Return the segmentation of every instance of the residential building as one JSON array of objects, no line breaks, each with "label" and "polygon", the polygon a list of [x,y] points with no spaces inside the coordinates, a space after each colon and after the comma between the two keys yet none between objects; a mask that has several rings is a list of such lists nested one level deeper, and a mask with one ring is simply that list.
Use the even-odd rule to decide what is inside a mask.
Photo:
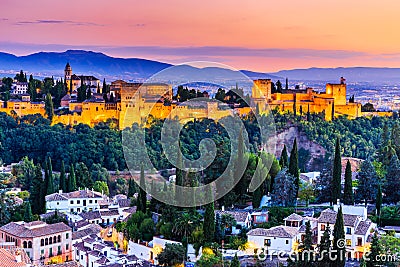
[{"label": "residential building", "polygon": [[30,258],[29,258],[24,250],[16,247],[12,245],[1,244],[0,247],[0,266],[9,267],[28,267],[32,266],[32,264]]},{"label": "residential building", "polygon": [[247,233],[248,241],[251,245],[258,252],[263,248],[266,255],[270,255],[278,253],[286,253],[288,254],[294,251],[297,246],[298,241],[297,237],[299,232],[297,228],[292,227],[288,226],[278,226],[268,229],[260,228],[256,228],[251,230]]},{"label": "residential building", "polygon": [[32,261],[33,264],[45,264],[48,262],[62,262],[71,260],[72,252],[72,231],[70,227],[63,223],[47,224],[44,222],[38,221],[34,221],[29,223],[21,222],[12,222],[5,225],[0,228],[0,243],[5,242],[13,242],[16,247],[24,249]]},{"label": "residential building", "polygon": [[46,211],[53,211],[57,210],[61,212],[68,213],[79,213],[85,211],[95,211],[101,209],[99,204],[106,196],[100,193],[93,190],[85,189],[67,193],[63,193],[61,189],[59,192],[48,195],[45,197],[46,203]]},{"label": "residential building", "polygon": [[[346,251],[348,258],[356,258],[360,259],[365,253],[369,251],[371,238],[376,225],[372,221],[367,218],[367,212],[365,207],[357,206],[350,206],[342,205],[343,209],[343,215],[346,246]],[[328,223],[331,230],[331,237],[333,241],[332,231],[336,222],[337,212],[336,210],[327,209],[322,211],[318,219],[318,235],[317,242],[319,243]],[[337,210],[337,204],[335,208]]]},{"label": "residential building", "polygon": [[238,235],[242,229],[249,229],[251,226],[251,216],[249,212],[248,211],[240,210],[231,211],[219,210],[215,210],[215,215],[219,214],[222,218],[223,215],[230,215],[235,219],[236,223],[236,225],[232,226],[230,230],[231,230],[231,234]]}]

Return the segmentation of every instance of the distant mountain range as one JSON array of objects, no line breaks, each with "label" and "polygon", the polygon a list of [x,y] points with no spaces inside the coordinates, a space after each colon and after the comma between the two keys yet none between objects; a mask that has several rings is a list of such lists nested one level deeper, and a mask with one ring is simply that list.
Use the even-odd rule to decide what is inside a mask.
[{"label": "distant mountain range", "polygon": [[[172,66],[172,64],[137,58],[116,58],[97,52],[78,50],[69,50],[64,52],[40,52],[25,56],[17,56],[7,53],[0,52],[0,73],[7,74],[11,74],[22,69],[39,77],[50,76],[63,76],[64,67],[68,61],[71,65],[74,73],[81,74],[88,74],[109,79],[143,80],[148,78],[155,74]],[[242,73],[252,79],[263,78],[269,78],[275,81],[279,79],[283,82],[286,77],[290,80],[315,81],[338,81],[341,76],[345,77],[350,82],[371,82],[380,83],[385,82],[389,83],[400,82],[400,68],[348,67],[350,68],[317,68],[284,70],[273,73],[267,73],[255,72],[248,70],[241,70]],[[184,76],[192,75],[194,79],[206,80],[214,78],[229,80],[232,76],[239,75],[235,71],[227,69],[215,67],[209,67],[200,69],[190,66],[179,66],[179,71]]]}]

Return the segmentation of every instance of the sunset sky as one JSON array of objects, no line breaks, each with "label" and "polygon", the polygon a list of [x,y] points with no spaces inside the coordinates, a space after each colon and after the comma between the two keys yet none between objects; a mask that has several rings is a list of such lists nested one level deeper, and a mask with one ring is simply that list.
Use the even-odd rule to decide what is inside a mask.
[{"label": "sunset sky", "polygon": [[64,51],[68,49],[82,49],[96,51],[119,57],[138,57],[173,63],[201,60],[221,62],[235,68],[269,72],[284,69],[316,67],[362,66],[400,67],[400,1],[396,0],[346,0],[308,0],[304,1],[292,0],[269,1],[265,0],[238,1],[234,0],[193,1],[187,0],[71,0],[65,1],[53,0],[0,0],[1,6],[0,51],[21,55],[42,51]]}]

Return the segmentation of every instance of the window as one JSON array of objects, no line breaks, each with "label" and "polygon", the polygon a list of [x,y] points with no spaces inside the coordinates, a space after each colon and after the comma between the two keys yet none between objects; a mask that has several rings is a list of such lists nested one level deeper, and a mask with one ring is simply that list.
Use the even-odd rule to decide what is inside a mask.
[{"label": "window", "polygon": [[69,248],[69,244],[66,244],[66,249],[68,252]]},{"label": "window", "polygon": [[53,240],[50,236],[49,241],[50,246],[53,242],[51,241]]},{"label": "window", "polygon": [[44,246],[44,239],[41,239],[41,246]]},{"label": "window", "polygon": [[348,227],[346,229],[346,234],[351,234],[351,229],[352,228]]},{"label": "window", "polygon": [[271,246],[271,239],[265,239],[264,242],[264,246]]},{"label": "window", "polygon": [[53,243],[57,243],[57,237],[55,235],[53,238]]},{"label": "window", "polygon": [[77,204],[80,204],[80,200],[77,200]]},{"label": "window", "polygon": [[28,241],[28,248],[32,248],[32,242],[30,241]]},{"label": "window", "polygon": [[58,235],[57,240],[59,242],[61,242],[61,235]]},{"label": "window", "polygon": [[93,200],[89,200],[89,203],[92,204]]},{"label": "window", "polygon": [[52,257],[53,256],[53,252],[52,248],[49,248],[49,257]]},{"label": "window", "polygon": [[44,255],[44,250],[42,248],[41,253],[41,255]]},{"label": "window", "polygon": [[286,244],[289,244],[289,240],[286,240]]},{"label": "window", "polygon": [[69,233],[66,233],[66,239],[70,238],[69,237]]},{"label": "window", "polygon": [[325,225],[323,223],[321,226],[321,231],[325,231]]},{"label": "window", "polygon": [[363,238],[359,237],[357,239],[357,246],[362,246],[362,239]]},{"label": "window", "polygon": [[59,202],[57,202],[57,205],[59,205]]},{"label": "window", "polygon": [[58,255],[61,255],[62,253],[61,246],[58,246]]},{"label": "window", "polygon": [[352,244],[351,240],[352,239],[346,239],[346,246],[351,246],[351,242]]},{"label": "window", "polygon": [[23,248],[27,248],[27,242],[25,240],[23,243]]},{"label": "window", "polygon": [[47,239],[46,237],[45,242],[46,247],[49,243],[48,242],[48,238]]},{"label": "window", "polygon": [[72,209],[71,207],[70,212],[73,213],[74,211],[73,207]]},{"label": "window", "polygon": [[71,199],[70,204],[74,204],[74,201],[72,200]]}]

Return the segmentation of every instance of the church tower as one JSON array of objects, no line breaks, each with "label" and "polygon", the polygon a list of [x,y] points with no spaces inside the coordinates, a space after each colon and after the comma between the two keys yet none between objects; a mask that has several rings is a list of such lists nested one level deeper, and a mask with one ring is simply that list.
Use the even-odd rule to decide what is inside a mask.
[{"label": "church tower", "polygon": [[64,81],[65,79],[65,81],[69,81],[71,79],[72,73],[72,69],[69,63],[70,62],[68,62],[65,67],[64,73],[65,73]]}]

